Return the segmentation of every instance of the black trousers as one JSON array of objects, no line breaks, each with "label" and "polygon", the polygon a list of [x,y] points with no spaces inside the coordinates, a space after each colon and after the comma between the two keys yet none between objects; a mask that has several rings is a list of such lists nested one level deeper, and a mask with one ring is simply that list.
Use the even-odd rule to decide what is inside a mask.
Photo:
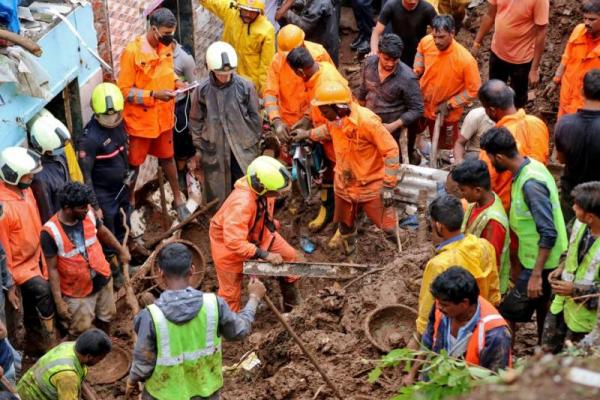
[{"label": "black trousers", "polygon": [[515,92],[515,106],[518,108],[522,108],[527,104],[528,94],[528,76],[533,62],[529,62],[524,64],[513,64],[500,59],[494,52],[490,52],[489,71],[489,79],[498,79],[508,83]]},{"label": "black trousers", "polygon": [[362,37],[368,41],[370,41],[371,35],[372,30],[375,25],[373,14],[372,0],[351,0],[351,4],[359,32]]}]

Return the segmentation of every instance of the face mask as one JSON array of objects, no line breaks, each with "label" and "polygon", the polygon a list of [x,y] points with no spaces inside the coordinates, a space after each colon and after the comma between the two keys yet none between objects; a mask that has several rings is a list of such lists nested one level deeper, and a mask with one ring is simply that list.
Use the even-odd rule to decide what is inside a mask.
[{"label": "face mask", "polygon": [[31,182],[27,183],[23,182],[19,182],[17,185],[18,188],[22,190],[28,189],[31,185]]},{"label": "face mask", "polygon": [[164,45],[166,46],[170,45],[173,41],[174,39],[174,35],[161,35],[157,30],[156,32],[158,36],[158,41]]},{"label": "face mask", "polygon": [[106,128],[114,128],[118,126],[121,122],[122,120],[122,115],[121,111],[113,114],[104,114],[96,115],[96,118],[100,124],[101,125]]}]

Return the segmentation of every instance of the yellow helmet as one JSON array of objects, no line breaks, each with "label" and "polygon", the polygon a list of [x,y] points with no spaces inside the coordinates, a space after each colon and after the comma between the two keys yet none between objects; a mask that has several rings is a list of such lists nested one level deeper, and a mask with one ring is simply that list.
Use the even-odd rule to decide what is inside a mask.
[{"label": "yellow helmet", "polygon": [[291,182],[291,177],[289,172],[284,165],[272,157],[266,156],[260,156],[251,162],[247,169],[247,180],[253,191],[260,195],[262,195],[269,191],[280,191],[288,187]]},{"label": "yellow helmet", "polygon": [[244,9],[250,11],[257,11],[263,13],[264,13],[265,7],[265,0],[238,0],[237,2],[238,8]]},{"label": "yellow helmet", "polygon": [[352,95],[350,88],[338,81],[325,81],[316,87],[314,98],[311,103],[313,106],[317,106],[335,104],[347,104],[351,103]]},{"label": "yellow helmet", "polygon": [[117,86],[108,82],[97,85],[93,90],[91,98],[91,106],[94,113],[98,115],[107,114],[113,114],[122,111],[124,107],[124,99],[121,92]]},{"label": "yellow helmet", "polygon": [[297,26],[292,24],[288,24],[279,30],[277,37],[277,43],[279,51],[288,52],[297,47],[299,47],[303,44],[305,37],[305,32],[301,28]]}]

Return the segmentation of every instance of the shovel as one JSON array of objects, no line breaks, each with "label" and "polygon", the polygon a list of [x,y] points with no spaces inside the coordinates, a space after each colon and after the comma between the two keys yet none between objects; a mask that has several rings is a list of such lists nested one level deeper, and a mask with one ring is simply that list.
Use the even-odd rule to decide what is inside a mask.
[{"label": "shovel", "polygon": [[433,132],[431,145],[430,162],[430,168],[437,168],[438,144],[439,141],[441,128],[443,123],[444,114],[440,112],[437,114],[436,118]]}]

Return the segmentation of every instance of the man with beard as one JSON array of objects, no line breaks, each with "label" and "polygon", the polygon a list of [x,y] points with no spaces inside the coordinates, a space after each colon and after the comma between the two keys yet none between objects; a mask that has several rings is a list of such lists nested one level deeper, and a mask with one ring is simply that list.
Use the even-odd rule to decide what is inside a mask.
[{"label": "man with beard", "polygon": [[551,296],[551,289],[548,277],[551,272],[558,267],[561,256],[568,248],[568,239],[560,204],[557,186],[554,178],[544,165],[534,159],[525,157],[519,153],[515,139],[507,128],[492,128],[481,138],[481,147],[487,154],[496,172],[510,171],[512,175],[511,198],[509,217],[509,224],[511,231],[511,248],[517,255],[511,269],[515,285],[504,298],[499,308],[503,317],[508,320],[514,335],[517,323],[530,321],[534,311],[537,317],[538,341],[541,341],[543,326]]},{"label": "man with beard", "polygon": [[239,57],[237,71],[240,75],[249,79],[254,83],[257,92],[261,97],[267,77],[267,71],[275,53],[275,29],[271,23],[264,14],[265,6],[265,0],[239,0],[233,3],[229,0],[200,0],[200,4],[223,21],[223,35],[221,40],[232,45]]},{"label": "man with beard", "polygon": [[362,81],[358,96],[359,102],[371,110],[381,118],[384,125],[397,141],[403,128],[408,128],[408,149],[410,161],[414,163],[418,162],[418,157],[414,152],[415,140],[418,133],[418,128],[415,124],[422,115],[424,107],[423,99],[417,78],[409,66],[400,61],[403,51],[403,41],[397,34],[386,34],[380,37],[378,45],[378,56],[372,56],[367,58],[364,64],[362,75]]},{"label": "man with beard", "polygon": [[120,263],[126,264],[131,260],[127,247],[120,244],[114,236],[103,224],[101,220],[96,219],[95,214],[90,206],[94,194],[89,186],[78,183],[69,183],[63,188],[59,198],[62,209],[43,225],[40,237],[41,245],[47,262],[51,289],[59,318],[65,323],[72,338],[91,328],[92,323],[110,335],[110,323],[116,311],[110,267],[103,253],[101,243],[118,251]]}]

